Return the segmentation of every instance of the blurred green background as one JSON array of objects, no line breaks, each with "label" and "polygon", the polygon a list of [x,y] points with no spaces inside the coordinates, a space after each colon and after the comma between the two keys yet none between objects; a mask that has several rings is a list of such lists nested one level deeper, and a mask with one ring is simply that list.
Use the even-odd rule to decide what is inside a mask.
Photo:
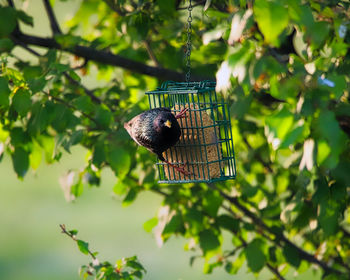
[{"label": "blurred green background", "polygon": [[[81,148],[72,149],[72,154],[65,154],[59,164],[49,165],[42,164],[35,174],[30,172],[23,181],[18,180],[13,169],[9,156],[5,155],[0,165],[0,279],[4,280],[79,279],[78,272],[78,267],[89,262],[89,257],[81,254],[74,243],[65,236],[60,233],[59,224],[66,224],[67,228],[79,230],[79,238],[89,242],[91,250],[100,252],[99,259],[113,261],[123,257],[137,255],[147,270],[146,279],[158,280],[163,279],[205,279],[255,279],[254,275],[243,268],[238,275],[230,275],[218,268],[212,275],[203,275],[202,270],[202,261],[195,262],[192,268],[189,264],[189,260],[193,253],[183,251],[185,240],[181,238],[169,240],[162,248],[158,248],[152,234],[146,233],[143,229],[143,223],[155,215],[161,202],[161,198],[149,193],[140,195],[134,204],[126,208],[122,207],[120,198],[113,196],[112,191],[115,180],[114,176],[110,170],[105,170],[102,175],[102,186],[98,188],[85,189],[83,196],[73,203],[67,203],[59,184],[59,178],[70,169],[78,169],[84,165],[85,151]],[[79,4],[79,1],[56,2],[55,10],[61,24],[65,21]],[[37,19],[43,12],[42,1],[15,1],[16,5],[20,6],[30,2],[27,12]],[[49,23],[42,22],[34,25],[36,29],[30,29],[28,33],[44,35],[49,35]],[[319,279],[319,274],[309,271],[296,279]],[[83,81],[90,86],[102,82],[87,76]],[[269,280],[270,274],[266,271],[264,278]],[[47,21],[47,17],[41,17],[43,21]]]},{"label": "blurred green background", "polygon": [[[121,200],[111,194],[115,179],[111,171],[107,170],[102,175],[102,184],[100,188],[85,189],[83,196],[74,203],[67,203],[59,184],[59,178],[69,169],[83,166],[85,154],[83,150],[78,148],[72,151],[72,155],[65,155],[59,164],[49,165],[43,165],[38,169],[36,174],[28,174],[23,182],[18,180],[13,170],[10,158],[5,156],[0,166],[0,214],[0,279],[12,280],[29,279],[78,279],[78,267],[89,262],[89,257],[81,254],[75,244],[68,238],[60,233],[59,224],[64,222],[70,230],[74,228],[79,230],[78,237],[89,242],[92,250],[101,252],[98,257],[102,260],[108,260],[112,262],[120,258],[138,254],[140,260],[147,270],[146,279],[239,279],[219,270],[212,275],[202,275],[202,266],[200,262],[194,264],[194,269],[189,266],[189,257],[194,254],[183,251],[184,239],[171,239],[162,248],[158,248],[152,234],[146,233],[143,229],[143,223],[155,214],[160,203],[160,199],[155,195],[148,194],[140,195],[136,202],[129,207],[121,207]],[[252,275],[246,279],[255,279]]]}]

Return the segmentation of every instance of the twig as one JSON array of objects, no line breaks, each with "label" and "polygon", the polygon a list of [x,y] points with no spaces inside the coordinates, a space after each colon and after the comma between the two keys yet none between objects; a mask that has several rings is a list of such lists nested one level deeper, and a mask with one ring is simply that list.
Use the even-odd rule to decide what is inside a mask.
[{"label": "twig", "polygon": [[152,49],[148,40],[147,39],[143,41],[146,48],[148,54],[152,61],[154,62],[155,66],[160,67],[161,67],[161,66],[154,53]]},{"label": "twig", "polygon": [[78,111],[85,117],[87,118],[96,124],[97,128],[98,127],[100,126],[98,122],[88,114],[87,114],[84,112],[80,111],[74,106],[64,100],[57,97],[51,95],[50,93],[43,90],[40,92],[42,92],[50,98],[64,105],[73,110]]},{"label": "twig", "polygon": [[[59,225],[62,231],[62,233],[70,237],[73,241],[77,242],[78,241],[75,235],[74,235],[70,232],[66,230],[66,226],[63,224],[61,224]],[[97,259],[93,253],[87,248],[86,249],[88,253],[92,258],[93,260],[97,260]]]},{"label": "twig", "polygon": [[273,274],[275,274],[276,277],[281,280],[285,280],[285,279],[279,272],[277,268],[273,266],[269,263],[267,261],[266,265]]},{"label": "twig", "polygon": [[244,245],[241,245],[236,247],[231,251],[229,251],[225,256],[224,254],[224,258],[227,258],[236,254],[236,252],[245,247]]},{"label": "twig", "polygon": [[53,35],[58,34],[62,34],[58,23],[52,8],[50,2],[49,4],[49,0],[43,0],[44,5],[49,19],[51,28],[53,33]]},{"label": "twig", "polygon": [[69,82],[79,87],[81,87],[92,100],[93,101],[98,104],[101,104],[102,102],[98,97],[94,95],[92,90],[90,90],[77,81],[72,78],[69,74],[65,73],[64,72],[64,76],[69,80]]}]

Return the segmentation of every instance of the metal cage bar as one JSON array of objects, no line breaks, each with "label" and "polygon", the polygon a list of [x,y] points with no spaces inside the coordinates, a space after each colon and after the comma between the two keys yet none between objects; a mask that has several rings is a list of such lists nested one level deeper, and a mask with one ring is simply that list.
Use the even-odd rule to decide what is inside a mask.
[{"label": "metal cage bar", "polygon": [[235,157],[230,117],[230,113],[226,103],[219,99],[215,90],[216,83],[211,81],[193,82],[177,82],[167,81],[154,91],[147,92],[150,108],[162,107],[166,107],[172,110],[176,114],[185,108],[189,109],[185,118],[178,120],[181,130],[181,137],[177,144],[163,153],[166,159],[176,166],[181,166],[191,174],[186,176],[163,162],[158,162],[157,164],[159,175],[159,183],[178,183],[201,182],[213,182],[234,179],[236,175]]}]

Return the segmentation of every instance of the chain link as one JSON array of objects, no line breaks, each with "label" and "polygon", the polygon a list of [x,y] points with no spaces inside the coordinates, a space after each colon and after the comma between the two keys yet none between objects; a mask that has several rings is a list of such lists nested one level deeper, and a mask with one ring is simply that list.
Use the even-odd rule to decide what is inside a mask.
[{"label": "chain link", "polygon": [[187,69],[186,78],[186,82],[188,83],[190,82],[191,74],[191,60],[190,60],[192,45],[191,39],[192,27],[192,9],[193,9],[192,5],[191,0],[189,0],[188,12],[187,27],[187,33],[186,52],[186,65]]}]

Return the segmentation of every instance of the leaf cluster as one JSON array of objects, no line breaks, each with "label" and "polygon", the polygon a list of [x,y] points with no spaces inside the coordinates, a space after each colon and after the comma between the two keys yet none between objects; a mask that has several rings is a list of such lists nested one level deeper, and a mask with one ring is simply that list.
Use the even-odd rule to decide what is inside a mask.
[{"label": "leaf cluster", "polygon": [[[102,168],[111,168],[116,175],[115,194],[122,197],[124,206],[131,205],[141,191],[155,192],[164,198],[158,214],[144,224],[145,230],[154,233],[159,244],[179,235],[188,239],[186,249],[196,252],[190,263],[199,258],[205,259],[204,272],[211,273],[218,267],[224,267],[228,273],[236,274],[245,263],[256,276],[266,268],[274,278],[281,279],[316,268],[324,279],[348,279],[350,274],[349,178],[350,155],[349,30],[349,1],[287,0],[257,0],[193,1],[192,68],[195,77],[216,77],[218,92],[222,93],[230,105],[238,175],[235,181],[214,184],[157,185],[153,164],[155,159],[144,148],[136,149],[123,127],[124,122],[148,107],[143,91],[158,87],[165,74],[178,80],[183,64],[187,14],[184,1],[103,1],[91,0],[82,2],[74,16],[66,24],[64,34],[53,30],[50,40],[22,33],[19,23],[31,25],[40,23],[12,5],[0,6],[0,43],[1,61],[0,84],[0,155],[8,154],[20,179],[31,169],[37,169],[42,160],[51,163],[58,161],[63,151],[70,152],[71,146],[80,145],[87,149],[86,165],[78,170],[69,170],[61,181],[67,200],[73,200],[82,195],[87,186],[99,186]],[[86,77],[95,75],[103,85],[92,89],[86,86]],[[22,47],[32,55],[32,59],[13,53],[14,46]],[[89,249],[83,241],[79,247],[84,253]],[[44,47],[39,52],[29,45]],[[111,265],[105,270],[115,273]],[[50,22],[56,21],[51,15]]]}]

